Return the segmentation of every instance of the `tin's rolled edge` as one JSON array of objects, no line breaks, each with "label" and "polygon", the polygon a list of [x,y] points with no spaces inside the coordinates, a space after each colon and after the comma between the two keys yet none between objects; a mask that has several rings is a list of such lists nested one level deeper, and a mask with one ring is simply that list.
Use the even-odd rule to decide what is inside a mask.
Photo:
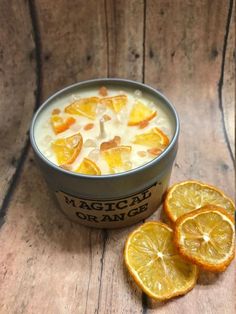
[{"label": "tin's rolled edge", "polygon": [[49,105],[52,100],[59,96],[63,94],[79,87],[84,87],[95,84],[98,85],[106,84],[108,83],[112,85],[124,85],[124,87],[130,86],[144,90],[163,100],[170,110],[172,112],[175,123],[175,130],[174,135],[170,143],[166,149],[157,157],[141,166],[135,168],[122,173],[111,174],[96,176],[96,181],[105,180],[103,179],[108,178],[112,180],[118,177],[122,177],[123,178],[133,174],[141,172],[159,162],[166,157],[173,148],[177,143],[180,129],[180,125],[179,118],[177,112],[175,108],[169,100],[160,92],[152,87],[142,83],[126,79],[116,78],[99,78],[80,82],[70,85],[58,91],[49,97],[40,107],[35,113],[31,124],[30,131],[30,141],[33,148],[34,152],[41,161],[45,163],[49,166],[62,173],[65,175],[87,179],[95,178],[95,176],[82,174],[77,173],[69,171],[58,166],[53,163],[44,156],[38,147],[35,140],[34,131],[35,123],[38,117],[42,110]]}]

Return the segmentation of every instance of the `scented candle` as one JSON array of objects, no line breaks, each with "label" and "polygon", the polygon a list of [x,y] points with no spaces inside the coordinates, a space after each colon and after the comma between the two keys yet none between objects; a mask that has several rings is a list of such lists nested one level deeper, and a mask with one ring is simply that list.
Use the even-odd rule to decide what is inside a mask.
[{"label": "scented candle", "polygon": [[37,145],[44,156],[57,165],[67,170],[83,174],[94,175],[112,174],[127,171],[139,167],[160,155],[167,147],[173,136],[173,129],[170,119],[164,109],[159,106],[159,100],[147,95],[143,95],[142,90],[121,87],[103,86],[97,86],[99,87],[82,90],[71,95],[67,95],[59,100],[55,100],[43,113],[37,122],[35,128],[35,137]]},{"label": "scented candle", "polygon": [[174,108],[164,96],[156,90],[146,85],[132,81],[120,79],[96,79],[75,84],[65,88],[52,96],[39,108],[34,117],[30,132],[30,137],[36,160],[47,182],[51,192],[55,195],[61,209],[67,217],[74,221],[88,226],[100,228],[116,228],[130,225],[144,219],[156,211],[168,186],[171,171],[177,151],[177,143],[179,131],[179,122],[177,114]]}]

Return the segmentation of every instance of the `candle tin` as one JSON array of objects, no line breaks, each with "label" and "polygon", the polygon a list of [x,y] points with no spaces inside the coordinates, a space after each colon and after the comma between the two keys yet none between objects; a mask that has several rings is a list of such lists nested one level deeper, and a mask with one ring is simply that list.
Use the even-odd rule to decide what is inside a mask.
[{"label": "candle tin", "polygon": [[[96,79],[77,83],[67,87],[59,91],[46,100],[38,110],[33,119],[30,131],[30,139],[35,155],[36,160],[48,184],[49,188],[55,196],[63,213],[70,219],[81,224],[91,227],[102,228],[117,228],[127,226],[138,222],[146,218],[156,211],[162,200],[163,195],[168,186],[172,168],[177,153],[179,129],[179,121],[177,113],[175,109],[168,99],[157,90],[144,84],[137,82],[123,79],[109,78],[104,79]],[[45,108],[65,95],[76,93],[88,87],[98,88],[102,86],[111,87],[129,88],[142,91],[143,95],[150,95],[158,100],[158,105],[165,108],[174,130],[174,135],[168,147],[159,156],[147,163],[137,168],[124,172],[115,174],[95,176],[81,174],[65,170],[54,164],[43,155],[37,146],[34,133],[35,123]]]}]

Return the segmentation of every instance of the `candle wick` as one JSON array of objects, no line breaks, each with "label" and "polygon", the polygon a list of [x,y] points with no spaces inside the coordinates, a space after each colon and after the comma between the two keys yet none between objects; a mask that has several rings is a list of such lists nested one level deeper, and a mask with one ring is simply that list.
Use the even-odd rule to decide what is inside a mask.
[{"label": "candle wick", "polygon": [[105,126],[104,120],[102,117],[99,121],[99,125],[100,131],[99,138],[103,139],[104,138],[106,137]]}]

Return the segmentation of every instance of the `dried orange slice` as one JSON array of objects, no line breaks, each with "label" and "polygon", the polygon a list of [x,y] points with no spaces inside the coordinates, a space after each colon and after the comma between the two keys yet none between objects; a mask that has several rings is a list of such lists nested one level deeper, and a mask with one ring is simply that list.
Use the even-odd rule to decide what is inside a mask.
[{"label": "dried orange slice", "polygon": [[153,110],[139,101],[137,101],[133,107],[130,113],[128,123],[129,126],[134,126],[138,125],[144,121],[149,121],[155,117],[157,113],[157,112]]},{"label": "dried orange slice", "polygon": [[80,133],[78,133],[66,138],[64,138],[58,139],[52,143],[52,149],[56,156],[59,165],[67,164],[71,164],[76,158],[80,152],[80,151],[82,147],[83,141],[82,137]]},{"label": "dried orange slice", "polygon": [[65,108],[65,112],[68,113],[72,114],[81,115],[93,120],[95,119],[96,115],[96,108],[99,101],[99,98],[97,97],[91,97],[87,98],[83,98],[79,100],[74,101],[73,103],[69,105]]},{"label": "dried orange slice", "polygon": [[233,201],[228,197],[220,190],[213,186],[193,180],[194,181],[186,181],[178,183],[172,186],[167,192],[166,197],[164,203],[164,209],[169,219],[173,222],[179,217],[184,214],[209,204],[217,205],[225,209],[229,214],[233,216],[235,211],[235,207]]},{"label": "dried orange slice", "polygon": [[100,99],[100,103],[107,106],[111,109],[115,111],[117,114],[127,103],[127,101],[128,99],[126,95],[116,95],[118,96],[108,97]]},{"label": "dried orange slice", "polygon": [[151,129],[148,132],[136,135],[133,142],[136,144],[138,144],[153,148],[159,149],[163,150],[164,149],[168,146],[169,142],[169,140],[165,133],[160,130],[159,128],[155,127]]},{"label": "dried orange slice", "polygon": [[74,124],[76,121],[73,117],[63,118],[61,116],[54,114],[51,117],[51,124],[53,129],[56,135],[67,130],[68,128],[69,130],[70,125]]},{"label": "dried orange slice", "polygon": [[235,227],[233,218],[223,209],[214,205],[207,205],[199,209],[186,214],[177,219],[175,226],[174,239],[177,249],[182,256],[196,265],[201,266],[204,270],[220,272],[225,270],[234,257],[235,247],[234,240],[235,242]]},{"label": "dried orange slice", "polygon": [[197,267],[185,261],[178,253],[173,242],[173,230],[163,223],[159,222],[147,222],[130,234],[126,242],[124,253],[125,263],[131,275],[137,284],[148,296],[160,301],[172,298],[172,297],[185,294],[194,287],[197,279],[198,271]]},{"label": "dried orange slice", "polygon": [[101,175],[101,171],[99,167],[96,164],[96,163],[91,160],[87,158],[84,158],[82,162],[78,168],[74,171],[76,172],[84,174],[93,175]]},{"label": "dried orange slice", "polygon": [[108,165],[110,169],[111,173],[113,173],[125,171],[130,169],[131,167],[129,159],[130,159],[131,147],[132,146],[118,146],[106,150],[102,150],[102,154]]}]

